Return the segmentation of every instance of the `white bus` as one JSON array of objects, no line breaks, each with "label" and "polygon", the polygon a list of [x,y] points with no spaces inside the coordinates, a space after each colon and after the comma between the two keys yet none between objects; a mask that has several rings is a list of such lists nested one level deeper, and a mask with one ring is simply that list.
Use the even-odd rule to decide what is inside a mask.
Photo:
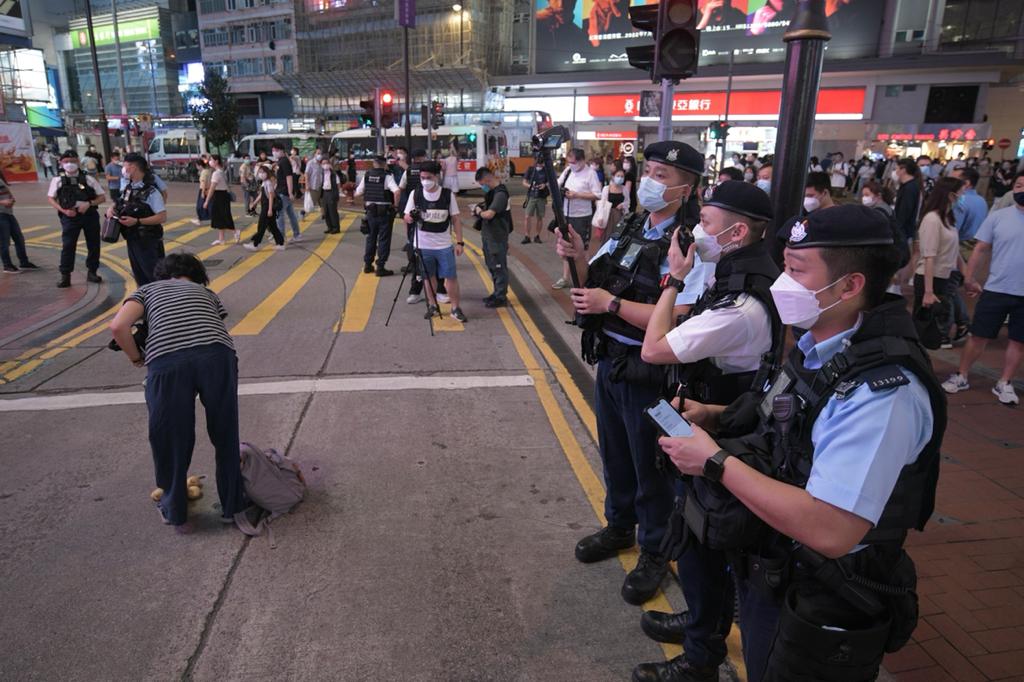
[{"label": "white bus", "polygon": [[193,164],[201,154],[210,153],[205,137],[196,129],[181,128],[177,129],[161,129],[149,143],[147,154],[150,165],[163,177],[167,179],[187,178],[195,174]]},{"label": "white bus", "polygon": [[248,154],[251,160],[255,160],[261,152],[265,152],[268,158],[272,160],[272,148],[275,143],[280,144],[288,155],[293,147],[297,149],[300,157],[312,157],[315,150],[319,149],[327,154],[332,138],[328,135],[319,135],[311,133],[256,134],[247,135],[242,138],[228,163],[237,174],[237,168],[241,165],[243,155]]},{"label": "white bus", "polygon": [[[476,170],[481,167],[489,167],[502,177],[507,177],[507,163],[505,155],[507,145],[504,132],[497,126],[481,124],[442,126],[432,133],[431,152],[440,151],[442,158],[450,154],[451,141],[456,141],[459,151],[459,190],[466,190],[478,187],[475,178]],[[372,160],[376,153],[376,139],[368,128],[357,128],[335,134],[331,141],[331,152],[338,154],[344,162],[351,151],[356,157],[357,181],[366,170],[372,167]],[[418,126],[412,129],[410,152],[415,149],[427,149],[426,131]],[[405,136],[402,128],[394,128],[386,130],[386,144],[394,146],[405,146]]]}]

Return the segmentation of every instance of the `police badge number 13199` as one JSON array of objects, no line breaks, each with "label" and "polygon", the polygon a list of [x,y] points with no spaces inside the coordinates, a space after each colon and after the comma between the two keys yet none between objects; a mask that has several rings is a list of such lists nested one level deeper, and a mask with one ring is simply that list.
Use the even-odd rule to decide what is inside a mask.
[{"label": "police badge number 13199", "polygon": [[693,431],[688,421],[682,417],[676,409],[671,406],[664,398],[653,405],[645,409],[645,414],[657,427],[662,434],[669,437],[693,437]]}]

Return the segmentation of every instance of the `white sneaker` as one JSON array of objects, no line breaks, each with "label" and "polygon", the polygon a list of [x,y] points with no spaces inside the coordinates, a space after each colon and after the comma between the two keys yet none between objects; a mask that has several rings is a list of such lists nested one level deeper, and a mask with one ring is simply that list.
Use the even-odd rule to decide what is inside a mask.
[{"label": "white sneaker", "polygon": [[245,249],[251,251],[258,251],[259,247],[255,245],[251,242],[246,242],[243,247]]},{"label": "white sneaker", "polygon": [[410,294],[406,299],[406,304],[415,304],[425,301],[423,294]]},{"label": "white sneaker", "polygon": [[241,234],[239,231],[235,231],[234,236],[234,242],[237,244],[241,243]]},{"label": "white sneaker", "polygon": [[286,249],[286,245],[282,244],[283,245],[275,245],[273,248],[277,251],[285,251]]},{"label": "white sneaker", "polygon": [[554,282],[551,286],[552,289],[558,290],[566,288],[570,285],[564,278],[560,278]]},{"label": "white sneaker", "polygon": [[941,386],[946,393],[954,394],[963,391],[969,390],[970,386],[966,377],[958,373],[953,373],[946,381],[941,384]]},{"label": "white sneaker", "polygon": [[992,393],[997,396],[999,402],[1005,405],[1019,405],[1019,400],[1011,383],[1000,381],[996,385],[992,390]]},{"label": "white sneaker", "polygon": [[218,239],[211,242],[211,246],[215,246],[222,245],[224,242],[222,240]]},{"label": "white sneaker", "polygon": [[436,297],[438,302],[446,304],[450,303],[450,298],[447,294],[439,292]]},{"label": "white sneaker", "polygon": [[201,223],[201,221],[197,219],[192,219],[190,222],[195,225],[200,225]]}]

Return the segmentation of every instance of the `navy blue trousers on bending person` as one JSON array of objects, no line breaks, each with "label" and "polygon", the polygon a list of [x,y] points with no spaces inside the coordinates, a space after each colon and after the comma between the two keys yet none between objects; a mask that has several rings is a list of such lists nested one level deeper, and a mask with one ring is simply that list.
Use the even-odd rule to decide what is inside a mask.
[{"label": "navy blue trousers on bending person", "polygon": [[100,225],[98,211],[94,207],[85,213],[78,215],[73,218],[60,214],[60,220],[62,228],[62,246],[59,269],[62,274],[68,274],[74,271],[77,246],[80,233],[84,233],[87,249],[86,266],[88,271],[95,271],[99,268],[100,248]]},{"label": "navy blue trousers on bending person", "polygon": [[638,525],[638,544],[651,553],[658,554],[674,499],[671,480],[657,466],[657,433],[651,421],[643,414],[643,410],[661,397],[660,388],[624,382],[613,382],[609,377],[613,360],[603,359],[598,362],[595,400],[600,450],[606,487],[605,514],[608,525],[628,529]]},{"label": "navy blue trousers on bending person", "polygon": [[165,256],[164,244],[162,238],[158,237],[139,236],[137,229],[124,232],[127,253],[134,278],[138,287],[155,281],[154,272],[157,262]]},{"label": "navy blue trousers on bending person", "polygon": [[378,267],[384,267],[390,253],[393,228],[393,221],[391,212],[378,215],[367,210],[366,217],[369,228],[369,234],[365,236],[364,263],[368,265],[373,264],[375,259]]},{"label": "navy blue trousers on bending person", "polygon": [[13,240],[19,264],[23,266],[30,262],[26,251],[24,238],[17,220],[13,214],[0,213],[0,259],[5,267],[13,265],[10,255],[10,244]]},{"label": "navy blue trousers on bending person", "polygon": [[145,393],[149,416],[149,438],[153,455],[156,485],[165,491],[160,503],[164,515],[174,526],[187,522],[187,477],[195,443],[195,399],[197,394],[205,408],[208,436],[215,449],[216,481],[223,516],[231,516],[247,507],[240,468],[238,418],[238,369],[236,352],[221,344],[210,344],[173,352],[156,358],[146,366],[148,370]]},{"label": "navy blue trousers on bending person", "polygon": [[[727,653],[726,639],[731,629],[735,607],[735,583],[724,552],[713,550],[693,539],[677,561],[678,576],[687,607],[687,620],[684,632],[685,640],[683,646],[687,661],[698,667],[718,666],[725,660]],[[686,494],[686,486],[677,479],[676,484],[677,493],[683,498]]]}]

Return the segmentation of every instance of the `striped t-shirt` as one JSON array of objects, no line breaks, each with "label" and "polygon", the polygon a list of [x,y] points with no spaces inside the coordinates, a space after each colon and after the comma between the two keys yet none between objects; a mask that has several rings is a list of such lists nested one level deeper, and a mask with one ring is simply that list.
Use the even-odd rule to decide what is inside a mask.
[{"label": "striped t-shirt", "polygon": [[183,279],[168,279],[150,283],[138,289],[127,299],[140,303],[144,309],[144,318],[148,326],[145,354],[145,363],[149,363],[159,356],[187,348],[219,343],[233,349],[233,343],[223,321],[227,313],[218,296],[204,286]]}]

